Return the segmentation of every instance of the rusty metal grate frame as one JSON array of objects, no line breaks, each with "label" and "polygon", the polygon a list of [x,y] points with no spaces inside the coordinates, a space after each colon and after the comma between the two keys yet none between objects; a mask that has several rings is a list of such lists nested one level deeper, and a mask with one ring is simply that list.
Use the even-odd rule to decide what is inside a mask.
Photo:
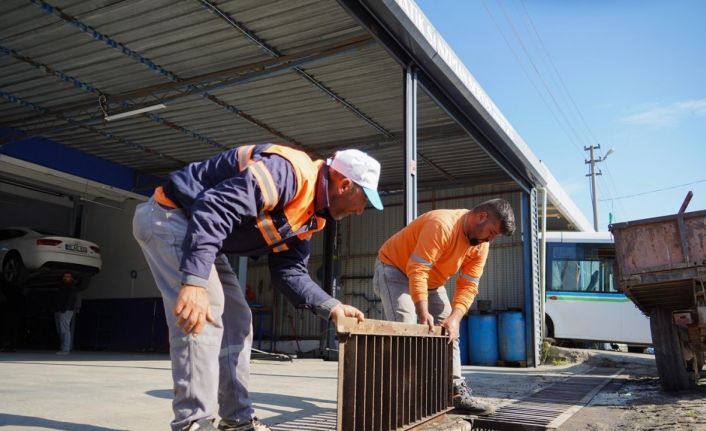
[{"label": "rusty metal grate frame", "polygon": [[339,337],[339,360],[337,430],[342,431],[392,431],[412,429],[452,409],[452,346],[439,327],[434,328],[434,332],[429,334],[427,326],[375,320],[367,320],[359,324],[355,319],[342,319],[337,326]]}]

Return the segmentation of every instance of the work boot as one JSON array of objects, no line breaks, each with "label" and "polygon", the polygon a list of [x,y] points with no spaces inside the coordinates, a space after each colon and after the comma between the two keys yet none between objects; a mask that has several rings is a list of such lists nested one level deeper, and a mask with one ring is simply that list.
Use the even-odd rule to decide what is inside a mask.
[{"label": "work boot", "polygon": [[454,383],[453,392],[453,405],[455,409],[462,410],[470,414],[481,416],[491,415],[495,411],[494,407],[472,396],[472,390],[467,386],[465,381],[458,383]]},{"label": "work boot", "polygon": [[217,431],[217,429],[213,423],[213,419],[204,418],[191,423],[184,431]]},{"label": "work boot", "polygon": [[225,419],[221,419],[221,420],[218,426],[218,430],[225,431],[272,431],[269,427],[258,420],[257,417],[253,417],[251,420],[247,421],[237,422]]}]

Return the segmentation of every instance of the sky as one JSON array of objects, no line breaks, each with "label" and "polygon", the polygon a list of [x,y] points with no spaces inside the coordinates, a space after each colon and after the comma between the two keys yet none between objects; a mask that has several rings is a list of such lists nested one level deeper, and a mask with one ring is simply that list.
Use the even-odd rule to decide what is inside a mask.
[{"label": "sky", "polygon": [[687,211],[706,210],[706,0],[624,0],[620,1],[506,0],[416,0],[419,6],[533,152],[549,169],[592,225],[593,219],[586,147],[600,145],[595,156],[604,158],[610,149],[615,150],[595,166],[603,173],[596,178],[600,230],[606,230],[610,219],[617,222],[674,214],[678,211],[688,191],[695,192]]}]

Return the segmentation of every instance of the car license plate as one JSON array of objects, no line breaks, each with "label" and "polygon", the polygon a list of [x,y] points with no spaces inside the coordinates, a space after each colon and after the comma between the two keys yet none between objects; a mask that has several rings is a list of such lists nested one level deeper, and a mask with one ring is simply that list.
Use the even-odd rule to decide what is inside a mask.
[{"label": "car license plate", "polygon": [[82,246],[78,244],[65,244],[65,249],[69,251],[74,251],[82,253],[86,253],[87,251],[87,247]]}]

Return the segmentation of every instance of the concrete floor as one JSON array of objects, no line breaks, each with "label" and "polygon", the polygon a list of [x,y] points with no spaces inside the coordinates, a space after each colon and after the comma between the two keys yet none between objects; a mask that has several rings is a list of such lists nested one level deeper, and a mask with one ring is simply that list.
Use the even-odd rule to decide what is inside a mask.
[{"label": "concrete floor", "polygon": [[[171,381],[170,364],[167,355],[157,355],[80,352],[58,357],[53,352],[0,353],[0,430],[63,430],[68,431],[167,430],[171,415]],[[336,418],[337,363],[311,359],[300,359],[293,362],[252,361],[251,392],[257,416],[276,430],[335,430]],[[478,396],[495,405],[515,399],[581,370],[579,366],[569,367],[544,367],[537,369],[498,368],[465,366],[464,372]]]}]

